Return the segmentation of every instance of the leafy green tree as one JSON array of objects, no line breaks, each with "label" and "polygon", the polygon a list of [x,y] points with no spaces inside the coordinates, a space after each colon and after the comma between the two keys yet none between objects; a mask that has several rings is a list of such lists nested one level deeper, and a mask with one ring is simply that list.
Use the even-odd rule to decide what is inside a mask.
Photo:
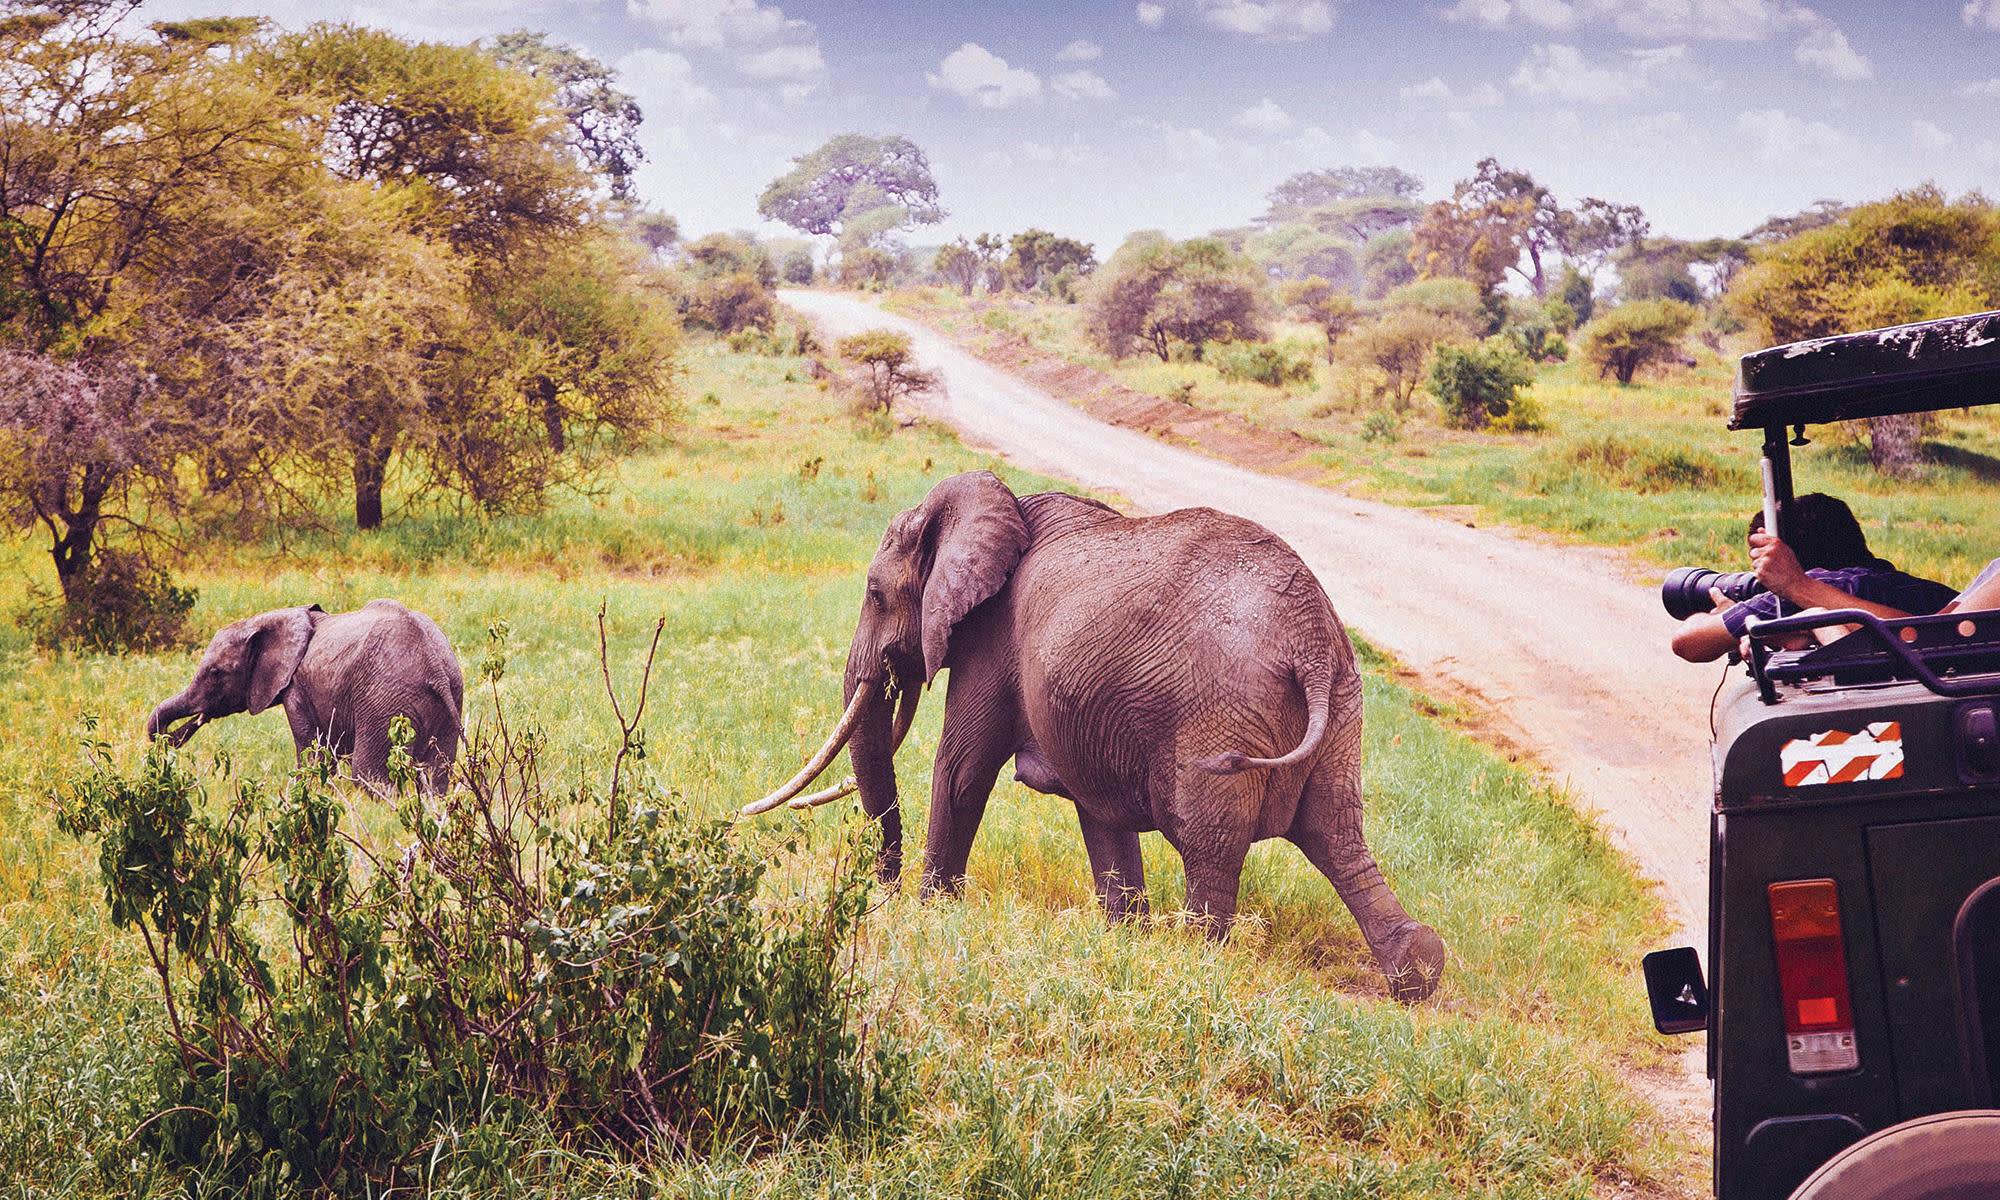
[{"label": "leafy green tree", "polygon": [[961,236],[953,242],[940,247],[933,260],[933,269],[950,284],[959,288],[962,296],[970,297],[983,272],[984,264],[979,254],[967,239]]},{"label": "leafy green tree", "polygon": [[1245,239],[1242,253],[1265,268],[1268,274],[1278,279],[1297,280],[1315,276],[1335,282],[1350,289],[1358,282],[1359,268],[1353,244],[1342,236],[1326,232],[1304,223],[1288,223],[1253,233]]},{"label": "leafy green tree", "polygon": [[1355,328],[1342,343],[1342,354],[1380,370],[1393,412],[1401,413],[1409,409],[1416,387],[1423,379],[1432,351],[1442,342],[1463,339],[1466,335],[1462,325],[1437,313],[1416,307],[1389,308]]},{"label": "leafy green tree", "polygon": [[1616,260],[1619,277],[1618,296],[1623,301],[1666,299],[1697,305],[1705,299],[1702,288],[1689,269],[1692,259],[1691,244],[1671,238],[1639,239],[1622,249]]},{"label": "leafy green tree", "polygon": [[572,124],[554,102],[548,84],[502,65],[477,47],[407,42],[389,33],[346,25],[316,25],[302,33],[282,36],[261,58],[260,67],[289,95],[322,102],[307,121],[307,141],[319,148],[326,167],[342,178],[402,192],[415,230],[447,239],[455,248],[499,259],[535,237],[559,236],[576,229],[586,215],[592,178],[571,147]]},{"label": "leafy green tree", "polygon": [[1007,266],[1011,277],[1020,290],[1031,291],[1043,287],[1045,281],[1067,269],[1072,271],[1072,277],[1088,274],[1097,265],[1092,245],[1036,228],[1030,228],[1014,235],[1008,241]]},{"label": "leafy green tree", "polygon": [[[1522,275],[1538,298],[1546,294],[1544,257],[1556,247],[1562,213],[1552,194],[1525,172],[1506,169],[1491,157],[1479,161],[1473,176],[1457,182],[1450,197],[1427,206],[1415,229],[1411,256],[1421,278],[1452,277],[1470,280],[1486,292],[1496,289],[1510,270]],[[1519,265],[1524,253],[1531,266],[1525,270]]]},{"label": "leafy green tree", "polygon": [[522,30],[500,35],[486,49],[501,64],[547,82],[554,90],[554,101],[570,125],[569,142],[584,166],[607,182],[612,197],[625,200],[632,195],[632,179],[645,155],[637,136],[643,113],[634,98],[614,86],[615,74],[600,61],[571,46],[551,42],[546,33]]},{"label": "leafy green tree", "polygon": [[43,529],[65,602],[85,603],[113,535],[143,553],[172,514],[191,465],[214,441],[243,435],[216,420],[235,399],[216,373],[215,332],[257,302],[289,233],[266,215],[311,163],[294,130],[302,111],[238,63],[233,46],[257,33],[257,22],[226,20],[166,24],[149,35],[131,32],[134,3],[14,4],[0,14],[0,232],[0,349],[7,378],[0,386],[0,514]]},{"label": "leafy green tree", "polygon": [[1327,361],[1333,362],[1338,341],[1360,318],[1360,311],[1354,297],[1323,278],[1311,277],[1286,285],[1281,292],[1281,300],[1303,319],[1320,329],[1325,340]]},{"label": "leafy green tree", "polygon": [[1614,375],[1621,385],[1628,385],[1640,369],[1680,353],[1683,338],[1695,321],[1697,310],[1691,305],[1672,299],[1631,301],[1600,314],[1585,328],[1581,347],[1585,360],[1598,369],[1599,376]]},{"label": "leafy green tree", "polygon": [[1408,309],[1426,312],[1451,325],[1461,334],[1469,337],[1479,332],[1488,322],[1483,294],[1470,281],[1454,278],[1421,279],[1396,289],[1383,298],[1381,305],[1386,310]]},{"label": "leafy green tree", "polygon": [[1744,239],[1754,245],[1768,245],[1787,241],[1804,233],[1830,225],[1843,218],[1852,208],[1847,203],[1833,199],[1821,199],[1798,213],[1773,215],[1744,235]]},{"label": "leafy green tree", "polygon": [[1557,283],[1555,298],[1569,307],[1571,315],[1571,329],[1578,327],[1590,320],[1595,306],[1595,289],[1592,279],[1584,274],[1572,264],[1565,264]]},{"label": "leafy green tree", "polygon": [[1218,340],[1261,340],[1266,278],[1254,263],[1233,252],[1217,238],[1199,238],[1177,243],[1151,231],[1133,235],[1095,276],[1086,320],[1094,341],[1112,357],[1123,357],[1141,343],[1166,362],[1178,344],[1199,360],[1207,342]]},{"label": "leafy green tree", "polygon": [[1412,262],[1413,232],[1408,227],[1389,231],[1371,238],[1361,249],[1359,291],[1362,298],[1379,299],[1395,289],[1416,279],[1417,271]]},{"label": "leafy green tree", "polygon": [[796,285],[810,285],[815,281],[816,271],[814,258],[811,249],[804,247],[797,247],[786,252],[781,267],[781,275],[785,283]]},{"label": "leafy green tree", "polygon": [[925,153],[905,136],[873,137],[844,133],[796,160],[792,169],[770,183],[757,201],[760,215],[812,235],[828,235],[847,242],[858,219],[870,232],[863,244],[872,244],[873,238],[894,229],[936,223],[946,215],[938,203],[938,191]]},{"label": "leafy green tree", "polygon": [[1413,202],[1422,189],[1421,179],[1397,167],[1359,167],[1343,166],[1296,174],[1283,181],[1269,194],[1267,211],[1259,223],[1279,224],[1301,219],[1309,212],[1348,201],[1365,200]]},{"label": "leafy green tree", "polygon": [[1637,205],[1617,204],[1594,197],[1585,197],[1574,209],[1558,210],[1554,224],[1555,241],[1564,258],[1578,267],[1586,278],[1594,278],[1618,251],[1641,241],[1650,230],[1650,223]]},{"label": "leafy green tree", "polygon": [[[1764,342],[1785,342],[1991,308],[2000,302],[2000,214],[1978,193],[1954,201],[1929,184],[1849,211],[1785,240],[1761,246],[1753,252],[1754,262],[1737,276],[1726,300],[1731,308]],[[1871,463],[1888,474],[1905,471],[1918,461],[1925,424],[1920,416],[1877,418],[1869,423]]]},{"label": "leafy green tree", "polygon": [[1534,367],[1517,349],[1501,340],[1495,339],[1469,346],[1440,345],[1432,356],[1428,376],[1429,387],[1441,404],[1448,423],[1460,428],[1477,429],[1508,413],[1520,389],[1534,382]]}]

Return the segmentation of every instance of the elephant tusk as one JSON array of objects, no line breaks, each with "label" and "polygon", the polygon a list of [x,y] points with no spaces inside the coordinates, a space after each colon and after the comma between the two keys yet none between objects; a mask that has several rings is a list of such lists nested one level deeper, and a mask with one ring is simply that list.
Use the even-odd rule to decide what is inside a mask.
[{"label": "elephant tusk", "polygon": [[837,785],[817,792],[799,796],[789,801],[787,807],[794,809],[808,809],[832,802],[855,792],[859,786],[854,776],[848,776]]},{"label": "elephant tusk", "polygon": [[797,795],[824,771],[841,750],[856,726],[872,689],[864,684],[857,687],[838,723],[824,745],[790,781],[765,797],[741,808],[740,815],[756,815],[778,807]]},{"label": "elephant tusk", "polygon": [[891,757],[899,752],[912,727],[921,685],[902,687],[898,697],[898,708],[891,741]]}]

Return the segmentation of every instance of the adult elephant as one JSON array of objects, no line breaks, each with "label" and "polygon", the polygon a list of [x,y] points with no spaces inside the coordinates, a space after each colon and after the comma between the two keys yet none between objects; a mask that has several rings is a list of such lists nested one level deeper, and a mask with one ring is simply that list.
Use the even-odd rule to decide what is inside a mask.
[{"label": "adult elephant", "polygon": [[1410,1002],[1431,994],[1443,969],[1443,945],[1433,929],[1412,919],[1391,891],[1363,838],[1360,775],[1362,688],[1351,643],[1314,575],[1280,538],[1253,522],[1201,507],[1133,520],[1093,501],[1058,492],[1018,498],[990,471],[944,479],[919,505],[893,519],[868,570],[866,595],[845,668],[845,711],[826,744],[790,782],[744,811],[824,802],[844,789],[799,796],[846,744],[865,811],[882,824],[881,877],[893,881],[901,869],[902,833],[893,760],[922,688],[945,666],[952,670],[934,776],[922,881],[924,894],[960,889],[972,842],[998,772],[1011,757],[1022,784],[1074,801],[1100,898],[1114,919],[1145,910],[1139,832],[1159,829],[1183,857],[1188,905],[1221,938],[1236,912],[1241,869],[1251,842],[1277,836],[1293,842],[1327,876],[1354,916],[1397,998]]},{"label": "adult elephant", "polygon": [[282,703],[299,755],[318,743],[349,759],[357,780],[379,786],[388,784],[389,725],[397,715],[411,720],[414,736],[409,748],[425,790],[436,790],[447,777],[460,740],[463,685],[460,665],[446,637],[431,619],[392,600],[377,599],[352,612],[328,614],[316,604],[270,611],[234,622],[215,633],[189,685],[154,708],[145,726],[148,737],[164,736],[178,747],[208,720],[243,712],[255,714]]}]

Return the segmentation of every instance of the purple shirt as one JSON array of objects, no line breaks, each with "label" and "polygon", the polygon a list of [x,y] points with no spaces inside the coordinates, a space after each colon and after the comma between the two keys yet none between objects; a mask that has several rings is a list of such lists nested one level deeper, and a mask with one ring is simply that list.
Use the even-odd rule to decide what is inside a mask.
[{"label": "purple shirt", "polygon": [[[1810,569],[1805,572],[1808,577],[1828,584],[1859,599],[1894,608],[1913,615],[1934,614],[1955,599],[1958,593],[1948,586],[1887,567],[1863,566],[1833,569]],[[1741,638],[1750,618],[1768,619],[1776,615],[1779,597],[1774,593],[1765,590],[1726,610],[1721,617],[1732,636]]]}]

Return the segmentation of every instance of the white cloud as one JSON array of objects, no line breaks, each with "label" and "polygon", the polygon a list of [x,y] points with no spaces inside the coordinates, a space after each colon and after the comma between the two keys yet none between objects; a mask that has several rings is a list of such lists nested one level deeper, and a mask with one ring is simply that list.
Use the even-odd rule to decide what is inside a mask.
[{"label": "white cloud", "polygon": [[1216,137],[1197,127],[1183,128],[1166,122],[1144,121],[1143,125],[1155,131],[1160,137],[1166,153],[1176,162],[1201,165],[1213,164],[1219,160],[1222,144]]},{"label": "white cloud", "polygon": [[1103,53],[1102,47],[1096,43],[1087,39],[1076,39],[1064,46],[1055,56],[1057,62],[1082,62],[1091,61],[1101,58]]},{"label": "white cloud", "polygon": [[1522,92],[1580,102],[1604,102],[1624,99],[1646,89],[1648,83],[1639,72],[1623,72],[1591,64],[1575,46],[1551,43],[1533,46],[1510,78],[1511,85]]},{"label": "white cloud", "polygon": [[1054,148],[1046,144],[1027,139],[1018,146],[1022,157],[1026,161],[1042,163],[1053,161],[1058,153]]},{"label": "white cloud", "polygon": [[668,50],[646,48],[629,53],[618,60],[614,66],[620,85],[637,99],[647,119],[646,128],[671,123],[679,116],[708,105],[715,97],[710,89],[694,80],[692,65],[684,55]]},{"label": "white cloud", "polygon": [[1950,147],[1956,140],[1953,135],[1943,129],[1933,122],[1925,119],[1917,119],[1912,122],[1912,134],[1918,145],[1927,150],[1940,150]]},{"label": "white cloud", "polygon": [[1166,11],[1163,5],[1140,0],[1135,9],[1136,18],[1139,24],[1148,28],[1158,28],[1165,22]]},{"label": "white cloud", "polygon": [[1241,127],[1262,133],[1280,133],[1292,128],[1293,120],[1287,111],[1267,96],[1257,104],[1241,111],[1235,118],[1235,123]]},{"label": "white cloud", "polygon": [[1079,69],[1052,76],[1049,82],[1050,88],[1058,95],[1068,99],[1093,100],[1109,100],[1115,98],[1116,93],[1104,79],[1091,71]]},{"label": "white cloud", "polygon": [[[1460,0],[1443,13],[1445,19],[1498,29],[1515,24],[1562,32],[1592,23],[1608,23],[1632,38],[1758,41],[1781,32],[1810,29],[1827,23],[1816,12],[1795,0]],[[2000,0],[1981,1],[2000,10]]]},{"label": "white cloud", "polygon": [[1991,31],[2000,31],[2000,0],[1968,0],[1961,13],[1965,24],[1970,27],[1981,28]]},{"label": "white cloud", "polygon": [[975,43],[966,42],[942,60],[936,72],[926,74],[926,80],[932,88],[957,95],[969,105],[989,109],[999,109],[1039,98],[1042,90],[1041,79],[1031,71],[1010,66],[1005,60]]},{"label": "white cloud", "polygon": [[1867,58],[1855,51],[1844,33],[1833,25],[1820,25],[1810,30],[1794,52],[1797,61],[1832,79],[1849,82],[1871,79],[1874,74],[1872,66]]},{"label": "white cloud", "polygon": [[1388,165],[1398,156],[1399,149],[1396,142],[1363,128],[1349,138],[1351,160],[1360,165]]},{"label": "white cloud", "polygon": [[1525,23],[1556,31],[1566,31],[1575,27],[1581,19],[1576,6],[1566,0],[1462,0],[1443,14],[1447,20],[1480,24],[1492,28],[1503,28],[1516,14]]},{"label": "white cloud", "polygon": [[1797,118],[1781,109],[1769,108],[1741,112],[1736,123],[1737,130],[1756,140],[1761,157],[1767,162],[1774,163],[1803,157],[1809,154],[1837,149],[1845,143],[1842,135],[1830,125],[1820,121]]},{"label": "white cloud", "polygon": [[2000,77],[1987,80],[1968,82],[1957,89],[1957,95],[1968,98],[2000,98]]},{"label": "white cloud", "polygon": [[1294,40],[1330,33],[1335,21],[1334,9],[1329,0],[1195,0],[1200,17],[1207,25],[1232,33],[1260,37]]},{"label": "white cloud", "polygon": [[1466,91],[1458,92],[1437,75],[1427,80],[1401,87],[1398,93],[1402,100],[1454,109],[1497,106],[1501,101],[1501,94],[1491,83],[1482,83]]},{"label": "white cloud", "polygon": [[800,26],[810,29],[809,23],[787,19],[779,7],[760,5],[754,0],[627,0],[630,12],[666,29],[675,44],[710,47],[774,39]]},{"label": "white cloud", "polygon": [[782,44],[749,54],[739,60],[738,67],[745,75],[759,79],[807,80],[816,78],[825,72],[826,67],[819,45],[815,42]]}]

